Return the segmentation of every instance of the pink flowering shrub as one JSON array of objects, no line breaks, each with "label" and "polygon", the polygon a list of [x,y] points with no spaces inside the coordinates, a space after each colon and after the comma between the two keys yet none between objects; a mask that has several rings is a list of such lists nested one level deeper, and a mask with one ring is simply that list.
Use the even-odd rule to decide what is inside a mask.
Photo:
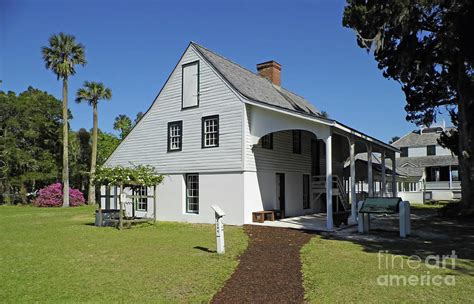
[{"label": "pink flowering shrub", "polygon": [[[32,204],[39,207],[58,207],[62,206],[63,202],[63,187],[61,183],[54,183],[38,191],[38,195]],[[85,200],[83,194],[78,190],[70,187],[70,193],[69,197],[70,199],[70,206],[79,206],[84,204]]]}]

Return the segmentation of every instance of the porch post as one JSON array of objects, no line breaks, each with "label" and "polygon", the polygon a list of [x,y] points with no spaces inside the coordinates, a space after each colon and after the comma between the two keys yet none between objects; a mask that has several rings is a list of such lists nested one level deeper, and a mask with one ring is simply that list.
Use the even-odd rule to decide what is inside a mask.
[{"label": "porch post", "polygon": [[394,153],[392,160],[392,195],[393,197],[397,197],[397,189],[396,172],[396,157]]},{"label": "porch post", "polygon": [[356,202],[356,181],[355,160],[355,143],[354,139],[350,139],[350,189],[351,211],[351,215],[353,220],[356,221],[357,217]]},{"label": "porch post", "polygon": [[333,196],[332,194],[333,190],[332,175],[332,136],[333,135],[329,134],[325,141],[326,145],[326,202],[327,206],[326,210],[327,214],[327,221],[326,225],[328,230],[333,230],[333,207],[332,200]]},{"label": "porch post", "polygon": [[452,171],[451,171],[452,169],[450,164],[448,168],[449,168],[449,189],[452,189]]},{"label": "porch post", "polygon": [[368,195],[369,197],[373,197],[374,193],[373,192],[373,185],[372,158],[372,146],[369,144],[367,144],[367,148],[368,166]]},{"label": "porch post", "polygon": [[382,151],[381,160],[381,176],[382,174],[381,181],[382,185],[381,186],[382,197],[385,197],[386,195],[386,173],[385,156],[385,151]]},{"label": "porch post", "polygon": [[153,200],[153,208],[154,220],[156,223],[157,219],[157,187],[155,184],[153,187],[154,194],[153,192],[154,195]]}]

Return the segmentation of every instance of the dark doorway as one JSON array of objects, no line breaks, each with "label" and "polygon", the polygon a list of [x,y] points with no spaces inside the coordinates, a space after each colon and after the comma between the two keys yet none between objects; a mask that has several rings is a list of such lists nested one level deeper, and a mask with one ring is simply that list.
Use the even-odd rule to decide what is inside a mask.
[{"label": "dark doorway", "polygon": [[285,211],[285,174],[283,173],[276,173],[276,189],[277,199],[278,209]]},{"label": "dark doorway", "polygon": [[312,140],[311,143],[311,163],[312,165],[311,170],[312,176],[319,175],[321,174],[320,154],[320,145],[318,140]]}]

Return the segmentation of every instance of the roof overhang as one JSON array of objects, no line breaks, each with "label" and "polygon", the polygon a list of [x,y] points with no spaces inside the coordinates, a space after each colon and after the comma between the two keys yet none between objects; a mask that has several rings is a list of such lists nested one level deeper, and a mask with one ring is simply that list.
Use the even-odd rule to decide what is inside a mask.
[{"label": "roof overhang", "polygon": [[280,108],[273,105],[269,105],[266,103],[249,99],[245,96],[241,96],[242,100],[247,104],[275,111],[303,119],[312,121],[317,123],[326,125],[334,128],[338,134],[345,136],[352,136],[364,141],[372,144],[377,145],[387,150],[394,152],[400,152],[399,149],[383,142],[371,136],[365,134],[353,128],[347,126],[335,120],[327,118],[322,117],[318,117],[311,115],[295,111],[290,110],[285,108]]}]

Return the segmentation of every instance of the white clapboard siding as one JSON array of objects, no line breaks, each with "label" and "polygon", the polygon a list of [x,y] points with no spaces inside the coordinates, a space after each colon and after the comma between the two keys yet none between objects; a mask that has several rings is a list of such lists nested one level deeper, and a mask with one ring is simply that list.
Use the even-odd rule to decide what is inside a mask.
[{"label": "white clapboard siding", "polygon": [[[273,150],[261,148],[260,144],[253,146],[251,141],[250,130],[251,121],[249,120],[251,108],[246,106],[247,115],[245,125],[246,140],[245,149],[245,171],[262,171],[285,172],[311,173],[311,139],[317,139],[315,135],[307,131],[302,131],[302,154],[293,154],[293,147],[292,130],[281,131],[273,134]],[[333,174],[343,176],[343,157],[339,155],[342,150],[341,147],[346,144],[346,139],[339,138],[333,141]],[[324,175],[326,171],[325,150],[324,143],[320,144],[320,174]]]},{"label": "white clapboard siding", "polygon": [[273,149],[263,149],[260,144],[254,146],[253,150],[255,165],[258,171],[269,171],[292,172],[311,173],[311,138],[316,138],[312,134],[306,131],[302,131],[302,149],[301,154],[297,154],[293,153],[293,137],[291,129],[290,130],[273,133]]},{"label": "white clapboard siding", "polygon": [[251,107],[247,105],[245,107],[246,115],[244,123],[245,133],[245,146],[244,150],[245,156],[245,170],[248,171],[256,171],[256,167],[255,158],[253,150],[253,145],[251,140],[251,136],[250,127],[251,122],[249,118],[251,117]]},{"label": "white clapboard siding", "polygon": [[[240,100],[218,76],[204,59],[199,56],[191,45],[186,51],[151,108],[111,156],[105,165],[111,166],[137,164],[153,165],[160,173],[216,172],[242,170],[242,125],[243,105]],[[181,99],[182,65],[199,59],[200,81],[200,88],[199,107],[181,110]],[[219,147],[202,149],[201,144],[201,118],[210,115],[219,115]],[[183,138],[182,151],[167,152],[167,126],[169,121],[183,121]],[[131,109],[131,114],[136,110]]]},{"label": "white clapboard siding", "polygon": [[292,130],[277,132],[273,134],[273,150],[261,148],[260,144],[252,145],[250,131],[250,116],[251,107],[247,106],[246,109],[247,113],[245,121],[246,144],[245,145],[245,171],[270,171],[311,173],[311,138],[317,138],[307,131],[302,131],[302,154],[293,154],[292,137]]}]

